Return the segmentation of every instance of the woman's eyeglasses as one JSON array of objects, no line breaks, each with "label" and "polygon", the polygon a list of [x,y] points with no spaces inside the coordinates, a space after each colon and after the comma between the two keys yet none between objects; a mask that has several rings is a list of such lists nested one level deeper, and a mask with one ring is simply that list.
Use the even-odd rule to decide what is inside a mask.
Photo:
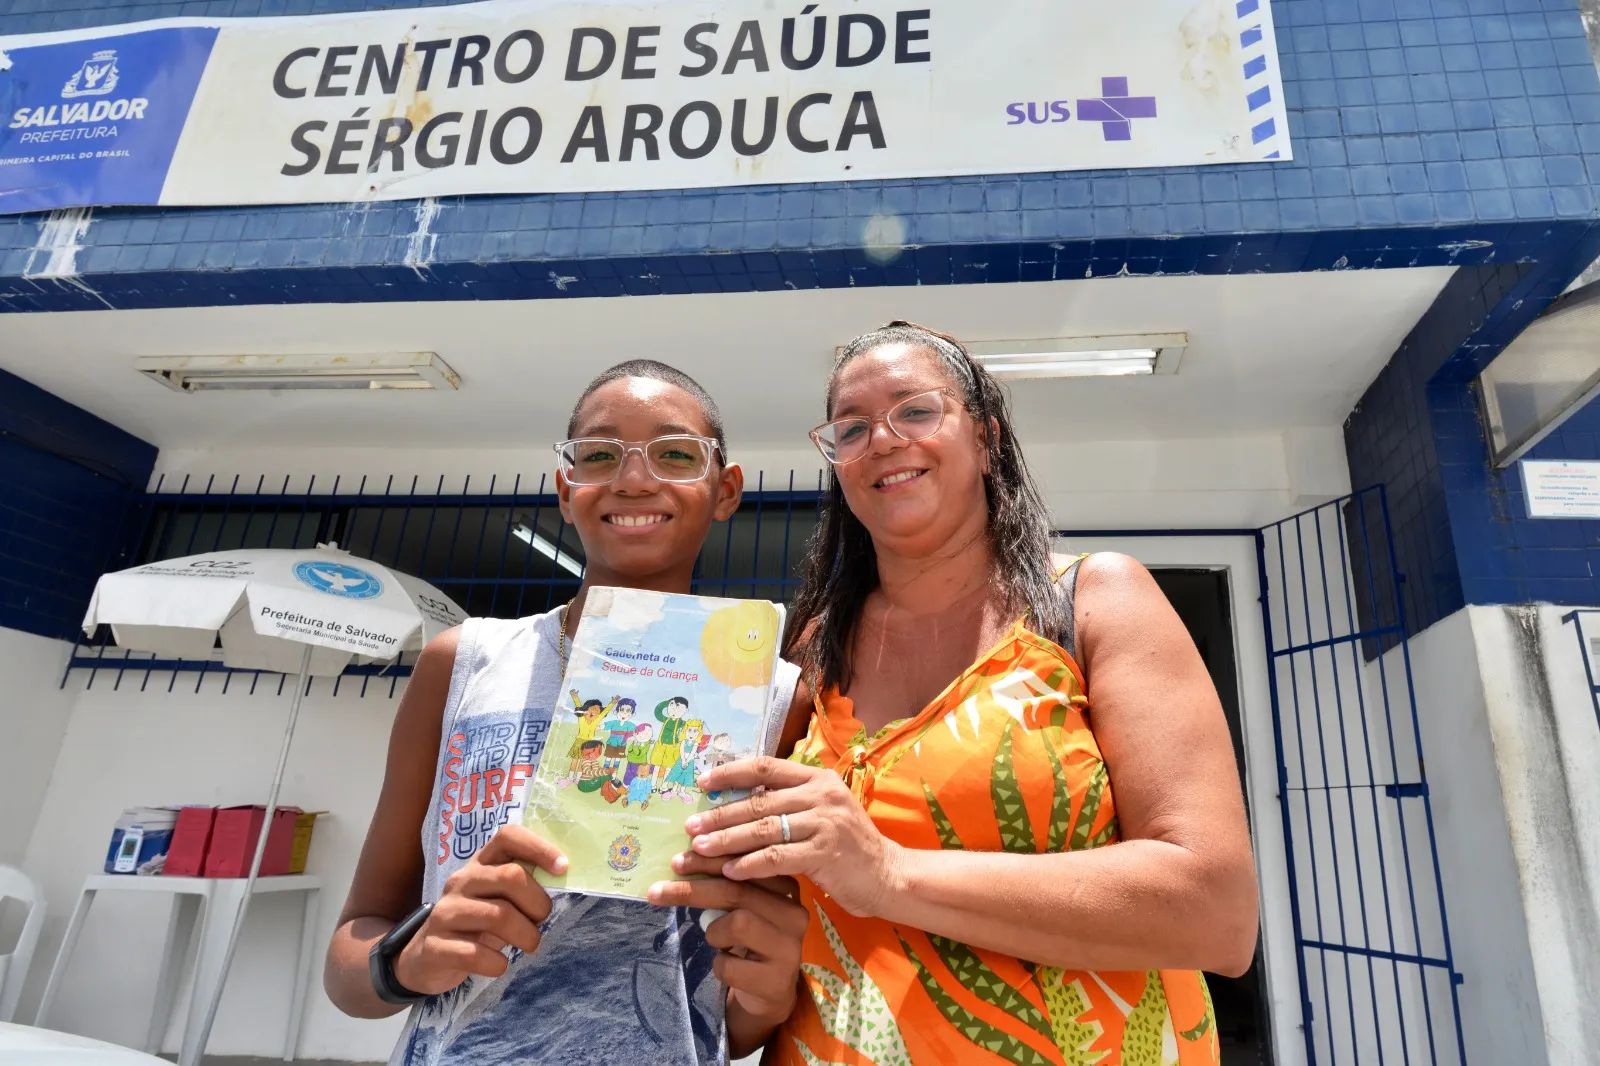
[{"label": "woman's eyeglasses", "polygon": [[618,439],[591,437],[570,439],[555,445],[561,472],[569,484],[587,486],[608,485],[619,478],[628,454],[639,452],[650,475],[662,482],[687,483],[704,479],[710,470],[711,458],[720,448],[716,440],[688,434],[660,436],[646,442],[624,442]]},{"label": "woman's eyeglasses", "polygon": [[939,431],[945,416],[944,390],[936,389],[901,400],[882,415],[876,417],[854,416],[835,420],[814,428],[809,435],[825,459],[836,466],[856,461],[866,455],[870,447],[874,424],[881,419],[896,436],[908,442],[923,441]]}]

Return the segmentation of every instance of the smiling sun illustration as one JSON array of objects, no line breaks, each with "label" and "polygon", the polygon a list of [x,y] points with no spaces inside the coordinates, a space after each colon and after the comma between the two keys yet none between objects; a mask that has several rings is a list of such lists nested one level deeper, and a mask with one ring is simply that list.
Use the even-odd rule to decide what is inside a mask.
[{"label": "smiling sun illustration", "polygon": [[769,603],[749,601],[716,610],[708,617],[702,634],[701,653],[709,674],[733,688],[766,685],[770,680],[772,661],[778,636],[778,617],[776,609]]}]

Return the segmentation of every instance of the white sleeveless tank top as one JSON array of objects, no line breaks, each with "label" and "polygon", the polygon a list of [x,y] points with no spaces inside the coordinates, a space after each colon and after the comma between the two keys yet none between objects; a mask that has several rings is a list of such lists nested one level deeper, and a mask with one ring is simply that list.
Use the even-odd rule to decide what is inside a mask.
[{"label": "white sleeveless tank top", "polygon": [[[727,1062],[723,987],[711,973],[716,951],[707,944],[696,910],[656,908],[645,902],[556,893],[538,952],[529,956],[509,947],[510,969],[498,979],[471,977],[458,988],[415,1006],[390,1060],[391,1066],[458,1066],[672,1064],[711,1066]],[[462,624],[442,728],[432,801],[420,835],[425,864],[422,899],[435,902],[443,885],[501,826],[521,820],[523,788],[542,756],[563,672],[557,645],[558,611],[519,620],[471,619]],[[799,672],[782,663],[773,684],[773,730],[780,729]]]}]

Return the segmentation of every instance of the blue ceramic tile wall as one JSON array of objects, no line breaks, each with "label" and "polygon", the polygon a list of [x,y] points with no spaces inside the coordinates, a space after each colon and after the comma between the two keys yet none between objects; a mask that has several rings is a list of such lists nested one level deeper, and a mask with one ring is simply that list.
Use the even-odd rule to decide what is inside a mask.
[{"label": "blue ceramic tile wall", "polygon": [[[1463,588],[1469,603],[1548,602],[1565,605],[1600,605],[1600,520],[1529,519],[1519,471],[1515,465],[1503,471],[1491,468],[1481,434],[1454,440],[1440,437],[1447,491],[1460,500],[1452,510]],[[1528,459],[1600,459],[1600,404],[1590,403],[1527,454]],[[1478,419],[1476,392],[1461,388],[1434,399],[1435,424],[1441,428]]]},{"label": "blue ceramic tile wall", "polygon": [[[27,279],[41,231],[38,218],[0,219],[0,308],[14,310],[320,300],[523,298],[1052,279],[1115,273],[1222,273],[1538,259],[1596,217],[1596,177],[1600,175],[1600,89],[1574,0],[1277,0],[1273,5],[1296,161],[1277,164],[651,192],[458,198],[421,213],[413,203],[213,210],[103,210],[96,213],[77,260],[85,288]],[[137,4],[123,0],[0,0],[0,33],[97,25],[165,15],[289,14],[422,6],[409,0],[195,0]],[[869,219],[893,214],[905,225],[904,245],[886,260],[861,249]],[[423,218],[430,220],[426,240],[414,240]]]},{"label": "blue ceramic tile wall", "polygon": [[81,621],[96,579],[123,548],[122,512],[129,493],[144,490],[155,462],[156,448],[10,374],[0,371],[0,625],[51,637],[70,637]]},{"label": "blue ceramic tile wall", "polygon": [[[1415,633],[1469,603],[1553,602],[1563,604],[1600,604],[1600,540],[1574,541],[1587,522],[1556,533],[1549,522],[1527,520],[1514,470],[1509,476],[1493,471],[1472,379],[1600,250],[1600,230],[1591,230],[1567,251],[1566,258],[1534,263],[1487,265],[1459,270],[1371,386],[1346,422],[1345,435],[1352,482],[1360,486],[1384,483],[1389,499],[1408,622]],[[1553,438],[1540,444],[1548,453],[1583,445],[1585,418],[1599,417],[1578,415],[1570,440]]]}]

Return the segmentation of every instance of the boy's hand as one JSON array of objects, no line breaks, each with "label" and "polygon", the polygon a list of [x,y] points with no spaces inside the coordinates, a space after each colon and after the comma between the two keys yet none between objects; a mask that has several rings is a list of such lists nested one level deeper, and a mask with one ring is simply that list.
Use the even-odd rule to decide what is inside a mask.
[{"label": "boy's hand", "polygon": [[436,995],[457,987],[471,974],[497,978],[509,968],[502,950],[508,944],[528,954],[537,951],[540,941],[538,927],[551,913],[550,897],[521,864],[540,867],[555,875],[565,872],[568,860],[551,844],[520,825],[503,826],[469,862],[449,877],[424,926],[394,961],[394,975],[403,987],[419,994]]},{"label": "boy's hand", "polygon": [[[727,912],[709,925],[706,940],[720,951],[713,966],[716,976],[728,987],[732,999],[754,1022],[773,1028],[787,1019],[795,1007],[799,984],[802,942],[810,914],[796,900],[797,890],[793,879],[782,877],[736,882],[713,876],[703,880],[658,882],[649,889],[649,902],[659,906],[678,906]],[[674,858],[674,871],[684,875],[713,872],[699,867],[710,864],[703,857],[690,854]]]}]

